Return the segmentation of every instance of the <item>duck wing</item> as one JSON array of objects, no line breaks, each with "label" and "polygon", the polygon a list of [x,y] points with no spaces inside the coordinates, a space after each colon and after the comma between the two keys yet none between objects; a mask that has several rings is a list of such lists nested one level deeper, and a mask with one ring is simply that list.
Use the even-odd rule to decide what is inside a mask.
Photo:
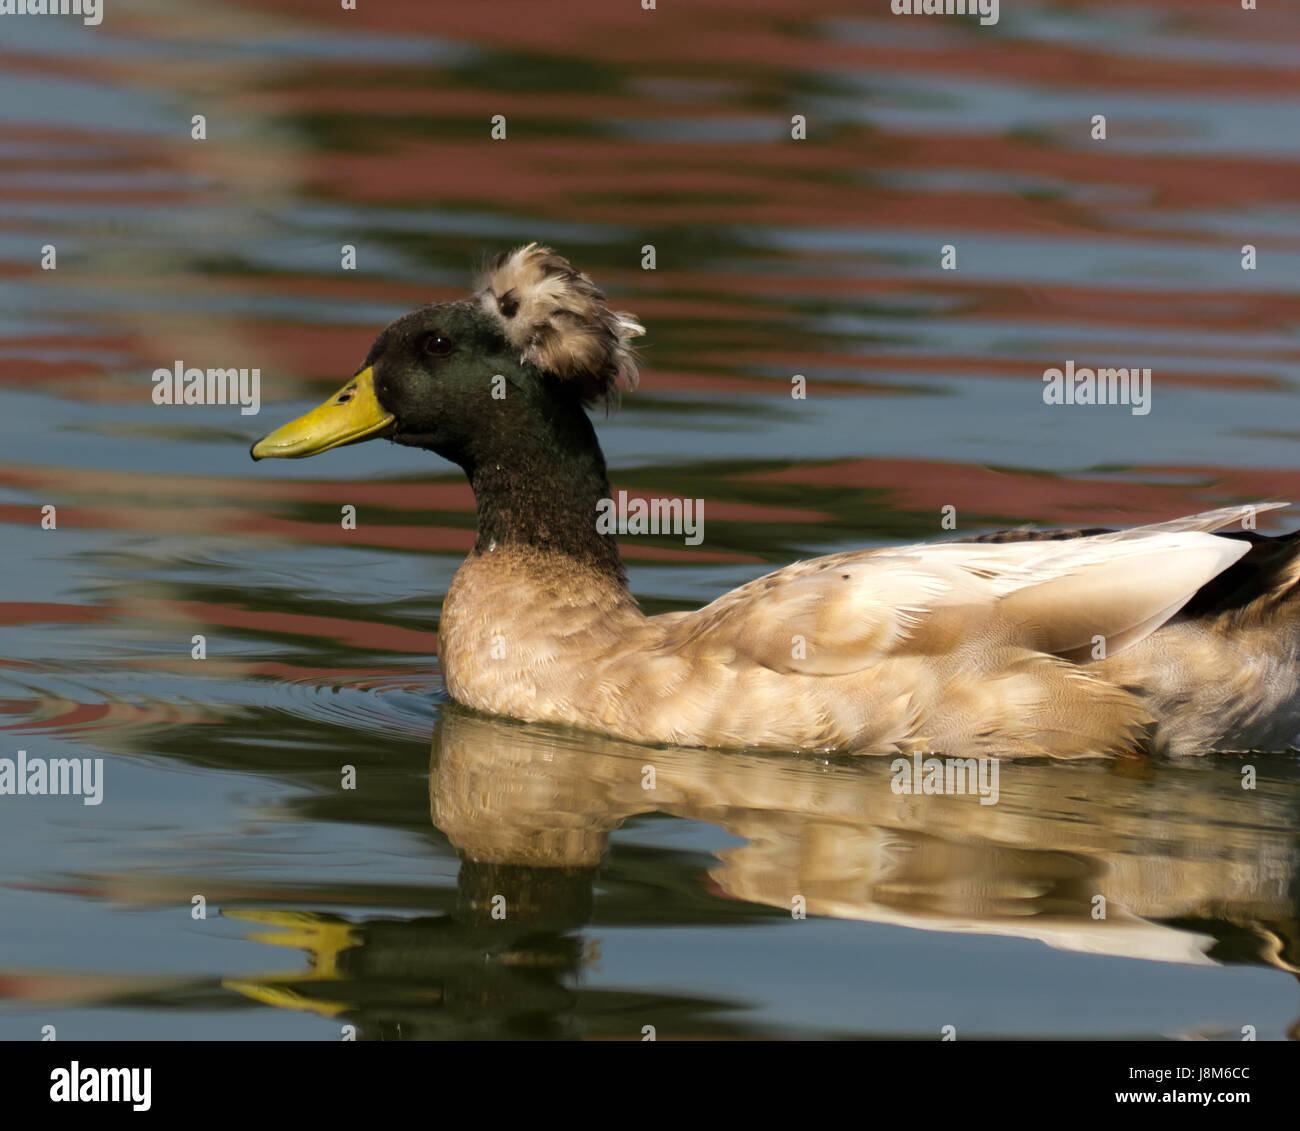
[{"label": "duck wing", "polygon": [[1063,539],[941,543],[838,554],[794,564],[741,587],[694,614],[690,633],[699,647],[781,672],[833,676],[860,671],[890,658],[917,654],[946,659],[967,658],[973,667],[981,667],[980,655],[1012,647],[1074,660],[1089,658],[1101,637],[1108,656],[1148,636],[1186,604],[1198,590],[1248,552],[1250,543],[1211,533],[1243,517],[1239,506],[1122,531]]}]

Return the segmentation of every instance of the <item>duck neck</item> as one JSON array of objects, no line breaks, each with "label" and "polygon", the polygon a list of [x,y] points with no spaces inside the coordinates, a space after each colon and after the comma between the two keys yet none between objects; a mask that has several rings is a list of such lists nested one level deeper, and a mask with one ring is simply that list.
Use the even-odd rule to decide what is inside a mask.
[{"label": "duck neck", "polygon": [[622,589],[627,584],[615,536],[597,530],[598,504],[611,496],[605,462],[590,420],[577,399],[545,404],[542,413],[521,421],[506,416],[480,441],[465,467],[476,499],[478,532],[474,553],[480,555],[508,547],[558,553]]}]

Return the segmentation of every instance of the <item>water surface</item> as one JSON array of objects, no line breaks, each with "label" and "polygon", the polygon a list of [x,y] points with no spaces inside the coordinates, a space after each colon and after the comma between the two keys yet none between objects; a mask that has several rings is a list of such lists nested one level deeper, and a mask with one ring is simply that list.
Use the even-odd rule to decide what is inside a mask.
[{"label": "water surface", "polygon": [[[0,797],[0,1037],[293,1039],[475,1037],[894,1036],[1043,1036],[1281,1038],[1300,1020],[1300,768],[1295,757],[1002,766],[999,802],[893,794],[887,762],[646,748],[477,717],[448,704],[434,657],[440,600],[473,535],[472,498],[458,472],[425,453],[376,443],[299,463],[250,464],[249,441],[327,395],[352,373],[381,325],[416,304],[462,296],[477,256],[532,239],[553,243],[649,325],[642,389],[600,428],[616,489],[706,500],[706,539],[628,538],[631,585],[649,612],[691,607],[774,566],[822,552],[937,537],[946,505],[967,534],[1010,525],[1132,523],[1263,498],[1300,498],[1295,279],[1300,276],[1299,10],[1244,12],[1208,0],[1107,5],[1003,4],[1000,23],[888,16],[888,5],[697,0],[686,11],[581,1],[444,6],[392,0],[350,14],[304,0],[108,1],[102,27],[56,18],[0,19],[0,539],[7,583],[0,610],[0,757],[103,757],[105,801]],[[1153,368],[1152,412],[1045,406],[1040,374],[1065,361]],[[263,408],[154,406],[149,374],[175,363],[261,368]],[[1090,138],[1092,115],[1108,116],[1108,140]]]}]

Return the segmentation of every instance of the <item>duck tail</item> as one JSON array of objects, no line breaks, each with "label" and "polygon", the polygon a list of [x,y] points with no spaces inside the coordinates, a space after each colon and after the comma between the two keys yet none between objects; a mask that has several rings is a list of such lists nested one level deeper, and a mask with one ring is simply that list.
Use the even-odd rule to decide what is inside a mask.
[{"label": "duck tail", "polygon": [[1249,546],[1247,553],[1231,566],[1198,590],[1182,611],[1182,618],[1226,618],[1239,625],[1274,619],[1283,615],[1292,616],[1300,610],[1300,532],[1277,536],[1264,535],[1248,530],[1221,532],[1219,536],[1247,542]]}]

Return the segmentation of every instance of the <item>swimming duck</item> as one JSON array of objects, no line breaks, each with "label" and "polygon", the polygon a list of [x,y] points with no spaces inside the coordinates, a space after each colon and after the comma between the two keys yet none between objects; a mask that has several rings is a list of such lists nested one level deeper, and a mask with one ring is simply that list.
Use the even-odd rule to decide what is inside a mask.
[{"label": "swimming duck", "polygon": [[1248,516],[1281,504],[1234,507],[1122,531],[1008,532],[973,540],[839,553],[794,564],[743,585],[699,610],[646,617],[629,590],[616,541],[595,520],[611,498],[605,462],[587,411],[638,383],[634,339],[645,332],[635,316],[611,309],[593,281],[548,248],[530,244],[493,259],[466,300],[425,305],[383,329],[356,375],[323,405],[253,444],[253,458],[299,458],[378,437],[432,451],[464,469],[477,500],[477,541],[449,587],[441,617],[439,648],[444,684],[453,699],[484,712],[589,729],[644,743],[878,753],[1070,757],[1289,748],[1298,728],[1300,534],[1271,539],[1254,533]]}]

